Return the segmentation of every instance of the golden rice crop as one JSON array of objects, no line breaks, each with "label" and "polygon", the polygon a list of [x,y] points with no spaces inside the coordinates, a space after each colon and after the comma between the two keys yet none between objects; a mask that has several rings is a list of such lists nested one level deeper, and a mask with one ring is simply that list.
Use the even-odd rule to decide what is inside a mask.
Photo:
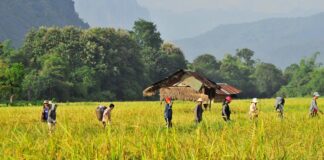
[{"label": "golden rice crop", "polygon": [[[295,98],[286,100],[285,111],[285,119],[279,119],[274,111],[274,99],[261,99],[259,104],[260,114],[258,120],[252,121],[248,119],[249,100],[234,100],[231,105],[232,113],[232,121],[226,124],[221,118],[221,104],[213,104],[212,111],[205,111],[203,117],[203,122],[197,126],[194,123],[193,109],[196,103],[177,101],[173,104],[173,120],[174,126],[171,130],[165,127],[163,115],[164,106],[157,102],[115,102],[116,106],[112,113],[112,125],[105,129],[101,125],[97,120],[95,114],[95,108],[101,103],[69,103],[59,104],[57,111],[57,128],[53,135],[48,135],[47,124],[40,122],[41,106],[0,108],[0,159],[324,159],[324,136],[324,115],[310,119],[307,114],[311,98]],[[324,109],[324,100],[319,99],[318,103],[320,108]]]}]

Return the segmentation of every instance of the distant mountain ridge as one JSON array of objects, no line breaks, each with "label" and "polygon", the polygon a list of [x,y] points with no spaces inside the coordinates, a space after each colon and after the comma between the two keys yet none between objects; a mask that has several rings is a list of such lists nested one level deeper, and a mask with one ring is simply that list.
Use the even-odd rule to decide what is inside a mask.
[{"label": "distant mountain ridge", "polygon": [[76,10],[84,21],[89,23],[91,27],[111,27],[120,28],[131,29],[135,21],[141,18],[141,19],[150,20],[150,13],[146,8],[142,7],[138,4],[136,0],[97,0],[93,1],[87,0],[74,0],[75,4]]},{"label": "distant mountain ridge", "polygon": [[210,31],[195,37],[175,41],[176,44],[180,46],[186,55],[187,59],[192,60],[199,55],[205,53],[209,53],[214,54],[217,58],[221,58],[226,53],[234,53],[237,48],[249,48],[256,52],[255,56],[264,61],[273,63],[281,67],[284,67],[292,63],[298,62],[301,58],[318,51],[323,53],[319,58],[320,62],[324,62],[324,13],[320,13],[315,15],[307,17],[291,18],[274,18],[248,23],[221,25]]},{"label": "distant mountain ridge", "polygon": [[6,40],[8,39],[12,41],[15,46],[19,46],[22,42],[26,33],[33,27],[46,26],[65,26],[69,25],[78,26],[82,28],[87,28],[90,26],[83,22],[78,16],[74,9],[74,4],[72,0],[2,0],[0,4],[0,41]]}]

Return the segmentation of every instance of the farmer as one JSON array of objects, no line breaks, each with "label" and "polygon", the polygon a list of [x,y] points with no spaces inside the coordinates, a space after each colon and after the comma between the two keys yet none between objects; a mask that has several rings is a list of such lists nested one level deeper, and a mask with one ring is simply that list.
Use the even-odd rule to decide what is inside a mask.
[{"label": "farmer", "polygon": [[314,117],[317,116],[318,113],[316,112],[320,112],[322,113],[319,109],[317,105],[317,100],[319,97],[320,96],[318,92],[314,92],[312,101],[310,107],[310,117]]},{"label": "farmer", "polygon": [[49,109],[50,105],[49,107],[49,101],[48,100],[44,100],[43,105],[43,109],[41,117],[42,122],[47,122]]},{"label": "farmer", "polygon": [[283,114],[285,101],[284,97],[278,97],[277,96],[275,105],[275,109],[278,113],[278,116],[281,118],[283,118]]},{"label": "farmer", "polygon": [[202,119],[203,111],[203,110],[202,106],[203,102],[202,98],[200,98],[196,101],[198,102],[197,106],[196,106],[194,111],[195,113],[195,120],[196,124],[200,123]]},{"label": "farmer", "polygon": [[258,101],[257,98],[253,98],[251,102],[249,113],[251,121],[252,120],[258,117],[258,110],[257,105]]},{"label": "farmer", "polygon": [[165,97],[166,106],[165,104],[164,116],[166,123],[167,128],[171,128],[172,126],[172,99],[171,97],[167,97],[166,99]]},{"label": "farmer", "polygon": [[108,108],[104,110],[103,115],[102,122],[105,129],[107,123],[109,126],[111,123],[111,113],[115,106],[113,105],[115,104],[110,104]]},{"label": "farmer", "polygon": [[57,105],[55,104],[50,101],[49,101],[48,105],[49,104],[48,118],[47,121],[49,129],[49,132],[52,133],[54,132],[56,123],[56,113]]},{"label": "farmer", "polygon": [[222,116],[225,121],[230,121],[230,117],[231,111],[229,105],[230,102],[231,104],[232,98],[229,96],[227,96],[224,101],[223,103],[222,112]]}]

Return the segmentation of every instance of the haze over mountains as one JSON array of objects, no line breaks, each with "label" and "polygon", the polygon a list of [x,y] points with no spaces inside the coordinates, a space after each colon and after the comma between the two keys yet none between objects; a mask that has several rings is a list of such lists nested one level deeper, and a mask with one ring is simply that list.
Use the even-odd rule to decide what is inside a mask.
[{"label": "haze over mountains", "polygon": [[[249,48],[256,52],[256,57],[264,61],[273,63],[279,66],[283,67],[293,63],[299,62],[301,58],[316,52],[318,51],[324,53],[324,13],[320,13],[312,16],[299,18],[274,18],[248,23],[224,25],[219,26],[210,31],[195,37],[190,38],[177,41],[175,43],[181,47],[185,53],[187,58],[190,60],[203,53],[210,53],[221,59],[225,53],[235,53],[236,48]],[[319,58],[320,62],[324,62],[324,56],[322,54]]]},{"label": "haze over mountains", "polygon": [[83,20],[88,23],[93,27],[109,27],[120,28],[131,29],[135,21],[141,18],[146,20],[150,20],[150,15],[147,9],[142,7],[138,4],[136,0],[97,0],[93,1],[85,0],[75,0],[75,8],[78,13]]}]

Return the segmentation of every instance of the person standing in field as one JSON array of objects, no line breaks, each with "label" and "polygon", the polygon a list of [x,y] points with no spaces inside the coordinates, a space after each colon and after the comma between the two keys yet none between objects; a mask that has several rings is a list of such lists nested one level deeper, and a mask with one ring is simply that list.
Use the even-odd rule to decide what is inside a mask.
[{"label": "person standing in field", "polygon": [[318,115],[318,111],[319,112],[323,113],[319,110],[317,103],[317,100],[319,97],[320,96],[318,92],[316,92],[313,94],[313,98],[310,106],[310,117],[315,117]]},{"label": "person standing in field", "polygon": [[277,110],[278,116],[279,118],[283,118],[284,107],[285,101],[284,97],[277,97],[276,99],[275,108],[276,112]]},{"label": "person standing in field", "polygon": [[223,119],[227,122],[228,121],[230,121],[230,117],[231,111],[229,105],[230,104],[232,100],[231,96],[227,96],[224,101],[223,103],[222,110],[222,115]]},{"label": "person standing in field", "polygon": [[111,125],[111,113],[115,106],[114,104],[110,104],[109,107],[104,110],[103,115],[102,121],[104,128],[105,128],[107,124],[110,125]]},{"label": "person standing in field", "polygon": [[171,97],[167,97],[166,99],[165,97],[166,106],[165,104],[164,116],[166,123],[167,128],[171,128],[172,126],[172,99]]},{"label": "person standing in field", "polygon": [[249,113],[251,121],[252,120],[258,117],[258,110],[257,105],[258,101],[257,98],[253,98],[251,102]]},{"label": "person standing in field", "polygon": [[195,115],[195,120],[196,124],[200,123],[202,120],[203,110],[202,106],[203,102],[202,98],[200,98],[196,101],[198,102],[197,106],[196,106],[194,111]]},{"label": "person standing in field", "polygon": [[50,100],[49,102],[49,106],[48,117],[47,121],[49,129],[49,132],[52,133],[55,131],[56,119],[56,113],[57,105],[53,103]]},{"label": "person standing in field", "polygon": [[44,100],[43,104],[43,108],[41,116],[41,121],[43,122],[47,122],[49,109],[49,101],[48,100]]}]

